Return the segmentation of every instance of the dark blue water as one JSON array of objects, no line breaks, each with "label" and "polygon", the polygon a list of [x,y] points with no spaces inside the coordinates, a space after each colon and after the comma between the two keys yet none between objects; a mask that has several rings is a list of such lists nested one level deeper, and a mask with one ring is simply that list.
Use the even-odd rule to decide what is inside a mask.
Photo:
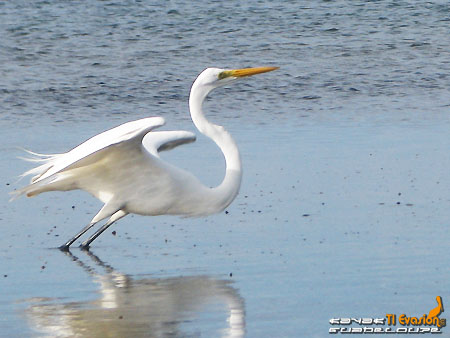
[{"label": "dark blue water", "polygon": [[[233,94],[246,89],[246,95],[253,95],[253,90],[266,89],[264,95],[253,99],[249,108],[243,101],[234,114],[241,117],[241,110],[250,110],[252,120],[262,109],[287,119],[334,119],[335,114],[344,115],[340,119],[426,120],[436,118],[448,121],[450,77],[450,56],[448,32],[450,27],[450,5],[445,1],[432,1],[421,3],[407,1],[337,2],[326,1],[308,2],[239,1],[190,3],[185,1],[67,2],[44,1],[40,2],[16,1],[0,3],[0,30],[1,34],[0,69],[2,80],[0,84],[1,120],[33,120],[36,114],[51,121],[88,120],[126,114],[130,117],[163,113],[167,116],[186,114],[186,99],[190,85],[197,74],[208,66],[239,68],[247,66],[278,65],[281,69],[278,74],[230,89]],[[216,100],[226,96],[217,94]]]},{"label": "dark blue water", "polygon": [[[122,336],[127,332],[135,336],[326,337],[333,317],[382,317],[389,313],[421,316],[436,306],[435,296],[448,300],[450,221],[449,176],[450,156],[450,4],[446,1],[314,1],[230,1],[226,2],[146,1],[17,1],[0,3],[0,228],[0,336]],[[156,115],[165,117],[168,129],[195,130],[189,118],[187,101],[192,80],[206,67],[236,68],[267,65],[280,66],[278,71],[250,78],[214,92],[205,104],[208,117],[230,130],[241,149],[245,172],[241,193],[225,213],[203,219],[180,219],[172,217],[126,217],[96,241],[92,257],[75,249],[73,258],[53,249],[83,227],[102,205],[84,192],[54,193],[8,203],[8,192],[25,184],[16,177],[31,166],[15,157],[24,155],[17,147],[52,153],[66,151],[98,132],[133,119]],[[166,159],[195,173],[206,185],[220,183],[223,172],[222,156],[211,142],[199,134],[197,142],[163,155]]]}]

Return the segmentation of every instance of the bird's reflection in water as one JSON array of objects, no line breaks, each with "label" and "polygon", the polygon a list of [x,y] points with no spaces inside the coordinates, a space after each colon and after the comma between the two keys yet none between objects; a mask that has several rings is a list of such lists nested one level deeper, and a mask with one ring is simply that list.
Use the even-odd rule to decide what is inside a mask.
[{"label": "bird's reflection in water", "polygon": [[[217,313],[223,314],[223,322],[218,325],[221,329],[213,334],[226,337],[243,337],[245,333],[245,320],[244,301],[228,281],[220,280],[205,276],[135,279],[116,271],[93,254],[87,251],[87,255],[95,262],[95,266],[105,269],[102,274],[97,273],[94,268],[68,252],[69,256],[100,284],[100,296],[97,300],[86,302],[71,302],[63,303],[50,299],[33,299],[32,304],[25,312],[31,324],[41,335],[55,337],[180,337],[201,335],[201,324],[192,332],[182,332],[188,323],[195,323],[196,318],[209,309],[209,306],[220,306],[223,310]],[[213,326],[218,327],[216,322]]]}]

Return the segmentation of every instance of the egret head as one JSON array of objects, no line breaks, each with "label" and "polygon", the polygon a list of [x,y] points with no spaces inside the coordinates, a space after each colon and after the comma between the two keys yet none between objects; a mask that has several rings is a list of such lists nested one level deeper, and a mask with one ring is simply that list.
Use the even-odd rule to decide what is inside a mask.
[{"label": "egret head", "polygon": [[229,70],[225,69],[213,68],[207,68],[200,74],[195,82],[199,84],[203,85],[212,89],[228,84],[240,78],[250,76],[261,73],[272,71],[277,69],[280,67],[259,67],[255,68],[249,68]]}]

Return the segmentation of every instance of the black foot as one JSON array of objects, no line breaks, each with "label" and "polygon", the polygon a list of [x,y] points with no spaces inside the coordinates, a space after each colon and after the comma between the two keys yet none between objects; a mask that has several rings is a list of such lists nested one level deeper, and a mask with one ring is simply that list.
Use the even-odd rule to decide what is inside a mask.
[{"label": "black foot", "polygon": [[82,250],[85,251],[89,251],[89,247],[90,249],[89,245],[84,245],[82,244],[78,247]]},{"label": "black foot", "polygon": [[64,252],[69,252],[70,250],[70,246],[68,245],[63,245],[59,247],[58,248],[58,249]]}]

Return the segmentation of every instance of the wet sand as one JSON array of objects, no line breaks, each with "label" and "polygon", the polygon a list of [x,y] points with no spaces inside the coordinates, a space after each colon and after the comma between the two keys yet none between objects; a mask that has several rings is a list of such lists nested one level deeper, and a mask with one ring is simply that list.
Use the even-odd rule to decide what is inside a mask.
[{"label": "wet sand", "polygon": [[[241,150],[245,170],[241,193],[225,213],[205,218],[191,219],[129,216],[114,225],[93,244],[90,255],[74,247],[71,257],[55,249],[88,222],[102,205],[84,192],[49,193],[30,199],[22,198],[9,204],[7,192],[24,184],[15,178],[30,165],[15,158],[22,154],[15,146],[23,146],[41,152],[56,152],[69,149],[93,134],[127,120],[124,116],[116,121],[72,122],[33,126],[3,122],[0,167],[2,181],[0,185],[2,235],[0,239],[0,300],[2,316],[0,327],[11,336],[70,336],[76,333],[99,336],[133,327],[135,336],[151,336],[156,333],[179,336],[249,336],[253,337],[298,336],[323,337],[328,335],[329,319],[337,317],[383,317],[388,313],[407,313],[421,315],[436,306],[436,295],[448,300],[449,260],[449,205],[450,167],[448,125],[436,123],[360,123],[353,121],[337,124],[332,121],[259,124],[230,119],[221,121],[235,137]],[[165,154],[166,159],[192,171],[211,186],[220,183],[223,171],[222,158],[216,147],[200,135],[197,142]],[[169,120],[167,128],[190,126],[186,120]]]}]

